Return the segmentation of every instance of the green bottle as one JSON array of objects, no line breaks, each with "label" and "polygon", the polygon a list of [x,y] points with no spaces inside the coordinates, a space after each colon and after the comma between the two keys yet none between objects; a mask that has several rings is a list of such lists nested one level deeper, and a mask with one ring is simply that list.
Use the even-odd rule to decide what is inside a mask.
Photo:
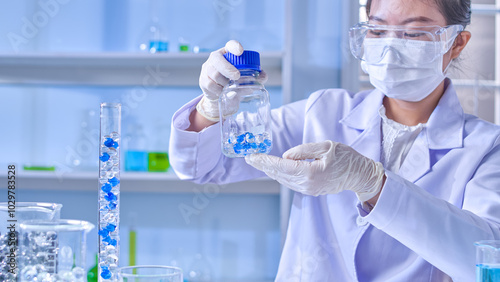
[{"label": "green bottle", "polygon": [[170,165],[169,166],[168,153],[166,152],[149,152],[148,157],[148,171],[151,172],[166,172],[168,169]]},{"label": "green bottle", "polygon": [[148,148],[148,172],[166,172],[170,166],[167,152],[169,147],[169,143],[168,142],[170,134],[170,124],[164,119],[160,119],[155,122],[154,129],[155,133],[153,137],[155,139],[151,143],[151,147]]},{"label": "green bottle", "polygon": [[89,270],[87,274],[87,281],[90,282],[98,282],[98,256],[96,253],[96,265]]}]

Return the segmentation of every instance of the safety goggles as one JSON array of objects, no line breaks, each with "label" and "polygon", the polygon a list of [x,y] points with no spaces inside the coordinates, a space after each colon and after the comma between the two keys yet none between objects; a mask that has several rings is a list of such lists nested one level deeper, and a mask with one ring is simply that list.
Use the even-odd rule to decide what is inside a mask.
[{"label": "safety goggles", "polygon": [[[356,24],[356,25],[350,28],[350,48],[353,55],[358,59],[374,64],[382,62],[385,56],[392,51],[393,55],[398,56],[400,60],[411,61],[415,63],[428,63],[433,61],[447,52],[451,48],[456,37],[463,29],[463,25],[452,25],[444,27],[436,26],[420,26],[416,27],[404,26],[376,25],[365,22]],[[416,52],[409,52],[419,56],[405,56],[397,50],[410,49]]]}]

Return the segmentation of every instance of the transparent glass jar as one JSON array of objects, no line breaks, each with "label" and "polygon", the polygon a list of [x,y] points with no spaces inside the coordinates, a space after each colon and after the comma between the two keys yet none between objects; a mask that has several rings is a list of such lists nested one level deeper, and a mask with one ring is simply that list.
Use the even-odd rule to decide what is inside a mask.
[{"label": "transparent glass jar", "polygon": [[226,85],[219,99],[219,108],[221,120],[221,130],[222,150],[223,154],[229,157],[242,157],[254,153],[269,153],[272,148],[272,140],[269,95],[263,84],[259,82],[258,77],[261,71],[259,53],[254,51],[246,51],[240,56],[236,56],[230,53],[225,54],[226,59],[238,69],[241,74],[240,79],[235,81],[230,80],[228,85]]}]

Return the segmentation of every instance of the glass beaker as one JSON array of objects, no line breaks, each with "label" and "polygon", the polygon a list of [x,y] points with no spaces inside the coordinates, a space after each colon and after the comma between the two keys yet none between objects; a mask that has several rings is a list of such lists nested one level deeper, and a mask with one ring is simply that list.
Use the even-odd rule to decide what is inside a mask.
[{"label": "glass beaker", "polygon": [[183,282],[183,276],[182,271],[180,268],[168,266],[144,265],[142,266],[133,266],[121,267],[118,272],[119,281],[128,282],[130,281],[137,282],[145,281],[150,282]]},{"label": "glass beaker", "polygon": [[500,240],[484,240],[473,243],[476,247],[476,282],[487,282],[500,281]]},{"label": "glass beaker", "polygon": [[19,223],[29,220],[58,220],[60,217],[60,211],[63,204],[53,203],[21,202],[17,202],[14,204],[10,202],[0,202],[0,281],[16,281],[16,277],[19,272],[19,267],[18,260],[19,256],[18,241],[20,229]]},{"label": "glass beaker", "polygon": [[74,220],[57,220],[53,221],[37,220],[29,220],[20,224],[20,234],[19,247],[21,255],[19,258],[19,281],[72,281],[81,282],[86,281],[85,261],[86,249],[86,241],[87,233],[93,229],[94,225],[86,221]]}]

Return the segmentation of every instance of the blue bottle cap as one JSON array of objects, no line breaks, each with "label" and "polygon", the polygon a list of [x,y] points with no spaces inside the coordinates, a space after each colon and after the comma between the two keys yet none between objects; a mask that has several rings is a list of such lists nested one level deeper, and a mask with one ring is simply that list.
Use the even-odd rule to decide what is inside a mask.
[{"label": "blue bottle cap", "polygon": [[224,54],[224,57],[233,65],[238,69],[249,69],[254,70],[261,71],[260,64],[260,56],[258,52],[254,51],[251,51],[245,50],[241,56],[237,56],[233,54],[228,52],[229,53]]}]

